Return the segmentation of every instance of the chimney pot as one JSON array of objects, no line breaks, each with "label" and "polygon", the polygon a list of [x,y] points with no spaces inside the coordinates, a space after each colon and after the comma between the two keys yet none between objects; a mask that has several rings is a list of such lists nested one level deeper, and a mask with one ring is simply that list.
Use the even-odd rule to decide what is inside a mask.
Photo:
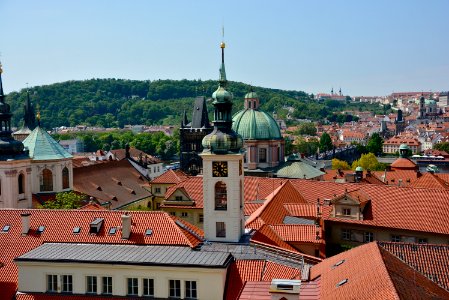
[{"label": "chimney pot", "polygon": [[30,227],[30,218],[31,214],[29,213],[23,213],[21,214],[22,226],[22,235],[27,235],[29,231]]},{"label": "chimney pot", "polygon": [[131,216],[127,214],[123,214],[121,218],[122,218],[122,239],[129,239],[131,232]]}]

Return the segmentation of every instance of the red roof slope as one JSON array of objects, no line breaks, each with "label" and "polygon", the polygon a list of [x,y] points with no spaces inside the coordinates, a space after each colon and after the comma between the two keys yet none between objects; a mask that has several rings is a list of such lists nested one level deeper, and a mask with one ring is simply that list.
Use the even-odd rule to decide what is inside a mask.
[{"label": "red roof slope", "polygon": [[329,258],[311,268],[310,279],[313,280],[319,277],[321,278],[321,284],[320,299],[432,299],[447,299],[449,293],[422,275],[415,271],[388,252],[380,248],[375,241],[352,249]]},{"label": "red roof slope", "polygon": [[[10,226],[9,232],[0,232],[0,260],[4,265],[0,270],[0,287],[1,295],[7,299],[11,298],[17,287],[17,268],[13,261],[13,259],[35,248],[45,242],[88,243],[157,245],[171,245],[195,247],[202,241],[192,235],[186,235],[168,214],[163,212],[129,212],[132,219],[131,234],[128,240],[122,239],[120,229],[113,235],[109,234],[109,228],[122,226],[121,217],[124,211],[76,210],[22,210],[0,209],[0,229],[6,225]],[[30,220],[30,232],[22,237],[21,213],[31,213]],[[89,234],[90,223],[97,218],[104,218],[103,225],[98,234]],[[40,234],[35,231],[40,226],[45,226],[45,230]],[[74,227],[81,227],[80,234],[73,233]],[[152,229],[152,234],[148,236],[144,234],[147,229]]]},{"label": "red roof slope", "polygon": [[449,245],[416,244],[408,243],[378,242],[379,246],[397,257],[419,272],[449,291]]},{"label": "red roof slope", "polygon": [[449,190],[449,183],[445,181],[441,178],[429,172],[425,173],[413,183],[409,185],[415,188],[419,188],[436,189]]},{"label": "red roof slope", "polygon": [[226,292],[225,299],[230,300],[239,299],[239,296],[246,282],[251,281],[264,281],[271,282],[271,280],[276,278],[289,279],[301,279],[301,272],[299,269],[283,265],[266,260],[238,260],[230,266],[228,271]]},{"label": "red roof slope", "polygon": [[104,164],[98,164],[74,169],[74,190],[88,195],[105,202],[110,201],[112,208],[116,208],[137,200],[143,199],[151,196],[151,193],[142,186],[149,186],[145,178],[125,159],[120,161],[114,161]]},{"label": "red roof slope", "polygon": [[160,184],[176,184],[182,182],[187,179],[188,179],[188,177],[185,173],[180,170],[175,170],[175,171],[170,169],[165,172],[151,181],[151,184],[157,183]]}]

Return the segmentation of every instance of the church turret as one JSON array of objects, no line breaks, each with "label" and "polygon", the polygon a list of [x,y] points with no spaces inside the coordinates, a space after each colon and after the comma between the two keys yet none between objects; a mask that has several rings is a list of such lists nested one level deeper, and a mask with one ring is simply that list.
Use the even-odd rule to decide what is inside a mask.
[{"label": "church turret", "polygon": [[22,142],[14,140],[12,136],[11,125],[11,120],[12,114],[10,110],[10,105],[5,102],[5,97],[3,89],[2,80],[2,75],[3,71],[0,63],[0,160],[4,160],[13,158],[22,157],[26,154],[23,152],[24,147]]},{"label": "church turret", "polygon": [[224,61],[224,51],[225,45],[223,41],[220,46],[222,51],[222,60],[220,69],[219,86],[217,90],[213,93],[214,117],[214,130],[208,135],[204,137],[202,144],[204,148],[203,152],[201,156],[203,160],[203,184],[204,206],[204,225],[205,239],[211,241],[238,242],[244,233],[244,229],[243,178],[243,154],[240,153],[243,143],[242,137],[232,129],[232,118],[231,114],[232,106],[232,94],[226,90],[227,82]]}]

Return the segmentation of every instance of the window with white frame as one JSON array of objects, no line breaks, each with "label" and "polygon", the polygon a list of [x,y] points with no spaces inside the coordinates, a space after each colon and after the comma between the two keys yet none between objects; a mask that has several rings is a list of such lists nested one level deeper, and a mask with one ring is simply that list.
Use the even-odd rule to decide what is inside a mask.
[{"label": "window with white frame", "polygon": [[197,282],[195,281],[185,281],[185,299],[197,299]]},{"label": "window with white frame", "polygon": [[201,214],[199,216],[199,223],[203,223],[204,221],[204,216],[205,215]]},{"label": "window with white frame", "polygon": [[177,201],[183,201],[183,197],[181,196],[176,196],[175,199]]},{"label": "window with white frame", "polygon": [[188,213],[186,212],[181,212],[181,217],[188,217]]},{"label": "window with white frame", "polygon": [[160,187],[156,187],[155,189],[155,193],[160,194],[161,192],[161,188]]},{"label": "window with white frame", "polygon": [[92,294],[96,294],[97,292],[97,277],[95,276],[86,276],[86,293]]},{"label": "window with white frame", "polygon": [[57,275],[49,274],[51,275],[47,275],[47,292],[57,292],[58,288],[58,277]]},{"label": "window with white frame", "polygon": [[181,287],[180,280],[170,280],[169,283],[169,297],[172,298],[180,298],[181,296]]},{"label": "window with white frame", "polygon": [[72,293],[73,291],[73,280],[72,275],[62,275],[62,290],[60,290],[64,293]]},{"label": "window with white frame", "polygon": [[144,278],[143,281],[143,296],[149,296],[153,297],[154,295],[154,279],[146,278]]},{"label": "window with white frame", "polygon": [[138,295],[138,278],[127,278],[127,295],[134,295],[132,296]]},{"label": "window with white frame", "polygon": [[343,208],[342,211],[343,215],[346,216],[350,216],[351,214],[351,208]]},{"label": "window with white frame", "polygon": [[112,277],[102,277],[102,294],[107,295],[111,295],[112,293]]}]

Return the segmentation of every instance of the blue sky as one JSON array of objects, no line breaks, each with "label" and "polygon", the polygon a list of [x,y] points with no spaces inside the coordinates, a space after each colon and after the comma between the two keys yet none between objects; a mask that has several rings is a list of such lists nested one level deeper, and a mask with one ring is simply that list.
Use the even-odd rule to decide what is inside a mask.
[{"label": "blue sky", "polygon": [[221,26],[225,27],[227,79],[270,88],[303,90],[309,93],[329,92],[332,87],[336,90],[341,87],[344,93],[351,95],[385,95],[395,91],[434,91],[449,90],[449,0],[412,1],[300,1],[150,1],[80,0],[76,1],[46,0],[0,0],[0,52],[4,70],[3,81],[6,93],[26,87],[70,80],[97,78],[155,79],[217,79],[220,59]]}]

